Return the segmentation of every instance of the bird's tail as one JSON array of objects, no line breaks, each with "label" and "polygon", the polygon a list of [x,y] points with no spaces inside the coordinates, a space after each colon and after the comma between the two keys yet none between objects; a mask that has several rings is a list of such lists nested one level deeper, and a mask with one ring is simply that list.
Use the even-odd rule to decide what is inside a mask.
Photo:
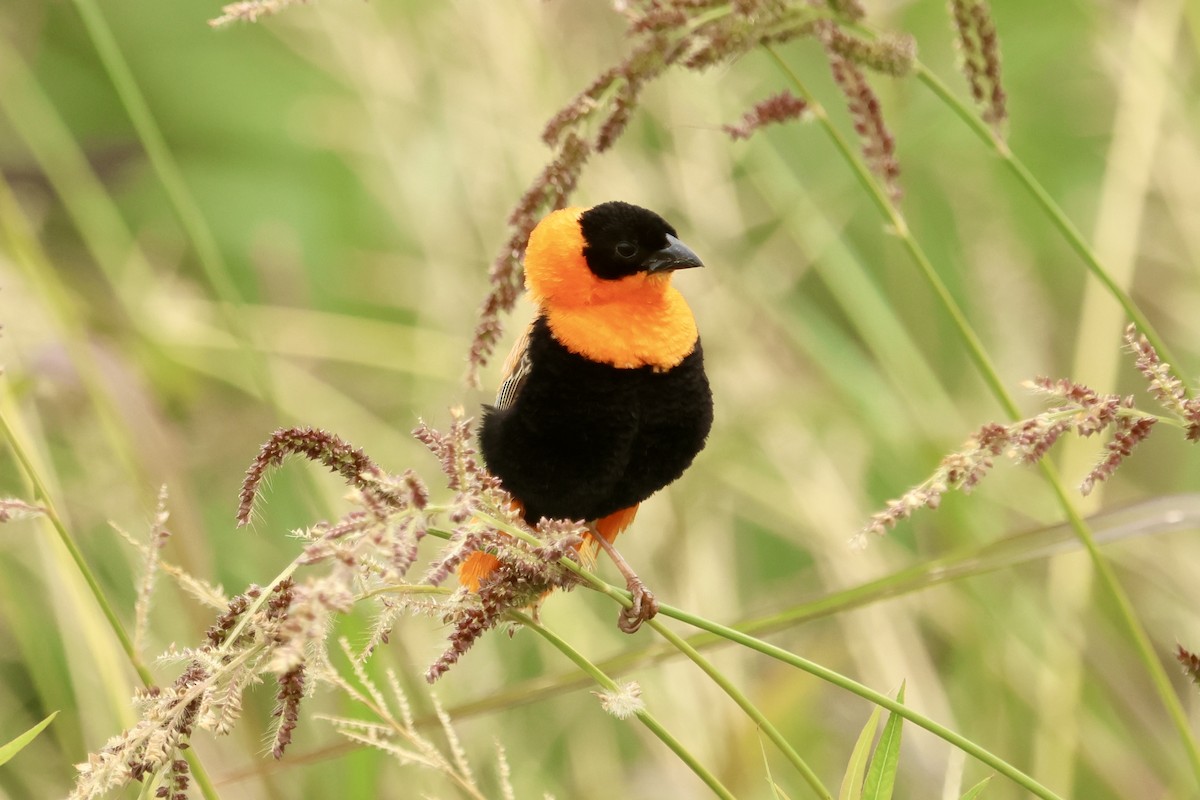
[{"label": "bird's tail", "polygon": [[[459,583],[476,593],[482,582],[497,569],[501,562],[495,554],[480,550],[473,552],[459,565],[458,571]],[[595,521],[592,527],[596,533],[610,543],[632,524],[639,506],[635,505],[618,511]],[[589,532],[579,547],[580,556],[585,565],[591,566],[595,560],[600,547]]]}]

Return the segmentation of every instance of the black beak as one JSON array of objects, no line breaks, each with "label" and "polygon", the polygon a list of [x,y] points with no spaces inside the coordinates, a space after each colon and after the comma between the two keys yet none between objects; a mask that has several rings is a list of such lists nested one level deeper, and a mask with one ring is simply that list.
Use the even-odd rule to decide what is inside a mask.
[{"label": "black beak", "polygon": [[668,245],[649,256],[644,263],[644,269],[650,273],[698,267],[702,267],[703,263],[694,252],[674,236],[667,234]]}]

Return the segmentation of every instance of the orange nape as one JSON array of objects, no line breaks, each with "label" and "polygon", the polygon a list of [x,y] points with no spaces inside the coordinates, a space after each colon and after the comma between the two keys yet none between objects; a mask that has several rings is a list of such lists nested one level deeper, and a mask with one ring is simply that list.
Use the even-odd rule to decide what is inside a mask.
[{"label": "orange nape", "polygon": [[[491,553],[480,550],[471,553],[458,567],[458,575],[460,584],[473,592],[478,592],[482,582],[500,566],[500,559]],[[605,540],[610,543],[632,524],[639,506],[635,505],[617,511],[596,521],[591,527]],[[589,566],[594,563],[599,547],[589,532],[578,547],[582,560]]]}]

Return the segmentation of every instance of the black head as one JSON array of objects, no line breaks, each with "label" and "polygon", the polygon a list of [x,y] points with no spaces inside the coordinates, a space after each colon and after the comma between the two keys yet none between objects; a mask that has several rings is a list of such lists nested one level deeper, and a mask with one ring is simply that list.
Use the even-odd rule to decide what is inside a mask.
[{"label": "black head", "polygon": [[579,221],[585,244],[583,254],[590,270],[601,279],[614,280],[641,272],[655,272],[703,266],[698,257],[678,239],[675,229],[659,215],[646,209],[619,201],[613,201],[598,205],[586,211],[580,216]]}]

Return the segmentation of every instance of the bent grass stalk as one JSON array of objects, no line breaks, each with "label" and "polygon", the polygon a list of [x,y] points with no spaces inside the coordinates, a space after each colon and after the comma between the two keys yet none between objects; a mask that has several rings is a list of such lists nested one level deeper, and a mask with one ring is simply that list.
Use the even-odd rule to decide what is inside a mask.
[{"label": "bent grass stalk", "polygon": [[[949,108],[1004,164],[1022,186],[1035,200],[1090,272],[1121,307],[1168,363],[1181,365],[1153,325],[1125,289],[1113,279],[1098,255],[1068,216],[1025,164],[1012,150],[996,129],[972,110],[970,106],[953,93],[947,85],[919,59],[913,58],[912,63],[912,74]],[[878,38],[881,33],[861,24],[850,26],[864,36]],[[767,47],[772,57],[786,69],[776,54]]]},{"label": "bent grass stalk", "polygon": [[[800,669],[826,682],[857,695],[902,717],[923,728],[1004,775],[1043,800],[1064,800],[1060,796],[1038,782],[1034,778],[963,736],[885,695],[836,672],[769,643],[706,619],[667,605],[660,605],[660,613]],[[624,603],[629,602],[627,593],[617,587],[606,584],[602,592]]]},{"label": "bent grass stalk", "polygon": [[[1028,531],[911,566],[898,572],[799,604],[779,612],[736,622],[730,628],[758,637],[793,628],[798,625],[938,585],[966,579],[1025,564],[1083,546],[1066,522]],[[1200,526],[1200,492],[1156,499],[1098,513],[1088,519],[1101,545],[1132,538],[1193,529]],[[573,671],[552,677],[538,676],[478,700],[465,702],[451,709],[455,717],[483,714],[504,707],[536,701],[582,687],[587,680]],[[662,643],[619,654],[598,663],[600,669],[618,675],[639,665],[666,660],[678,652],[670,644]],[[700,650],[728,642],[714,633],[697,633],[683,639],[688,646]],[[406,592],[416,592],[418,587],[403,587]]]},{"label": "bent grass stalk", "polygon": [[1005,165],[1021,185],[1035,200],[1090,272],[1121,307],[1128,317],[1148,339],[1168,363],[1182,366],[1150,321],[1124,288],[1114,280],[1094,250],[1090,247],[1082,234],[1054,199],[1012,149],[934,74],[922,63],[914,61],[914,75],[956,114]]},{"label": "bent grass stalk", "polygon": [[[46,516],[66,549],[134,670],[145,687],[154,685],[153,677],[134,648],[133,642],[75,541],[55,509],[55,503],[44,481],[15,430],[4,413],[4,408],[0,404],[0,428],[33,488],[35,496],[45,509]],[[188,749],[182,752],[188,763],[194,780],[206,800],[219,800],[219,794],[194,750]]]},{"label": "bent grass stalk", "polygon": [[[832,800],[832,795],[816,774],[763,713],[726,677],[680,636],[654,618],[647,623],[677,650],[691,660],[731,698],[780,750],[785,757],[797,770],[819,798]],[[509,610],[509,616],[534,629],[564,654],[594,681],[609,691],[617,691],[617,685],[605,671],[588,660],[525,613]],[[721,797],[726,790],[718,783],[710,782],[708,773],[697,771],[698,762],[644,710],[636,715]],[[531,544],[541,544],[536,538],[494,517],[480,513],[479,518]],[[568,559],[563,559],[560,563],[570,566],[577,575],[585,576],[590,574]],[[449,540],[451,533],[439,529],[429,528],[428,534]],[[424,593],[426,587],[403,587],[404,592]],[[620,603],[622,599],[619,592],[611,596]],[[430,587],[433,592],[440,593],[446,590]],[[592,583],[592,588],[599,588],[601,582]],[[630,604],[626,593],[624,603]]]},{"label": "bent grass stalk", "polygon": [[[735,798],[706,767],[671,734],[661,724],[652,714],[643,707],[636,710],[633,715],[672,750],[717,796],[729,800]],[[563,639],[523,612],[509,611],[509,616],[539,634],[593,679],[599,685],[611,693],[621,690],[616,682]]]},{"label": "bent grass stalk", "polygon": [[824,786],[819,777],[763,713],[719,670],[682,637],[663,624],[656,617],[646,623],[673,647],[694,663],[746,713],[800,774],[821,800],[832,800],[832,793]]},{"label": "bent grass stalk", "polygon": [[[818,678],[861,697],[921,727],[992,768],[1043,800],[1064,800],[1060,796],[1008,762],[958,733],[911,709],[890,697],[825,667],[764,641],[673,607],[661,604],[659,613],[706,631],[802,670]],[[621,590],[611,587],[616,593]]]},{"label": "bent grass stalk", "polygon": [[[866,699],[899,715],[939,737],[997,771],[1043,800],[1064,800],[1060,796],[1005,760],[950,729],[918,713],[887,696],[834,671],[742,632],[668,605],[660,605],[660,614],[667,616],[800,669],[822,680]],[[566,558],[559,562],[593,589],[609,597],[623,607],[632,606],[630,593],[607,582]],[[480,519],[531,544],[540,544],[535,537],[493,516],[479,513]],[[597,667],[576,654],[580,660],[571,659],[592,676],[605,674]],[[447,532],[430,529],[428,533],[444,538],[449,536]]]},{"label": "bent grass stalk", "polygon": [[[799,77],[769,45],[763,46],[800,95],[808,101],[814,118],[830,138],[880,212],[887,220],[952,321],[976,369],[1006,413],[1013,421],[1020,418],[1016,403],[1004,386],[981,341],[961,308],[913,235],[903,215],[835,126]],[[1192,731],[1188,718],[1150,639],[1130,600],[1107,561],[1100,552],[1091,532],[1057,472],[1051,465],[1042,460],[1039,467],[1074,531],[1086,549],[1103,586],[1115,602],[1123,624],[1160,700],[1176,728],[1187,753],[1194,775],[1200,780],[1200,747]],[[1089,255],[1086,260],[1100,273],[1104,273],[1103,267],[1057,207],[1053,206],[1066,228]],[[979,121],[973,129],[984,128],[990,141],[997,141],[988,127]],[[1029,177],[1028,188],[1040,187],[1022,165],[1019,171]],[[1121,291],[1106,273],[1105,285]],[[975,118],[960,102],[961,114]],[[1008,163],[1018,163],[1010,153]]]},{"label": "bent grass stalk", "polygon": [[[1081,545],[1066,522],[1015,534],[999,541],[966,549],[794,607],[772,615],[745,620],[728,626],[740,633],[758,638],[799,624],[933,586],[1035,561]],[[1200,522],[1200,492],[1155,499],[1101,512],[1088,519],[1102,544],[1193,528]],[[587,674],[572,670],[557,675],[533,678],[490,693],[482,699],[461,703],[448,709],[451,718],[460,719],[535,702],[587,687],[593,681]],[[730,642],[722,633],[706,631],[681,638],[663,625],[665,642],[595,662],[597,669],[613,677],[642,664],[657,663],[682,654],[696,660],[687,650],[694,652]],[[357,595],[356,602],[385,594],[448,596],[451,588],[425,585],[393,585]],[[354,745],[344,743],[314,750],[291,763],[310,763],[338,756]],[[450,532],[435,528],[428,530],[431,536],[448,540]],[[252,770],[226,777],[231,783],[257,773]],[[416,725],[437,724],[435,716],[418,719]],[[614,600],[622,593],[614,587]]]},{"label": "bent grass stalk", "polygon": [[[952,297],[941,282],[934,271],[927,257],[925,257],[923,250],[919,247],[911,233],[907,228],[907,224],[899,212],[882,191],[878,185],[870,175],[859,172],[860,162],[851,150],[847,147],[840,147],[847,160],[854,168],[861,181],[880,207],[881,212],[887,217],[892,220],[897,233],[901,238],[910,254],[926,273],[926,277],[930,279],[950,314],[959,326],[964,339],[967,343],[969,349],[972,349],[972,356],[975,360],[985,381],[991,388],[996,395],[998,400],[1012,413],[1012,410],[1015,406],[999,380],[998,376],[995,371],[991,366],[988,358],[986,352],[970,327],[965,317],[955,304]],[[1149,659],[1148,664],[1152,662],[1157,663],[1154,655],[1153,648],[1148,638],[1141,629],[1132,607],[1128,600],[1123,594],[1110,569],[1100,556],[1096,550],[1094,541],[1089,530],[1086,525],[1072,507],[1069,498],[1055,476],[1051,472],[1047,472],[1047,476],[1063,504],[1072,525],[1076,530],[1081,540],[1088,549],[1091,554],[1099,572],[1100,572],[1106,583],[1111,582],[1110,588],[1116,597],[1123,616],[1124,616],[1132,631],[1135,639],[1139,645],[1139,651],[1143,656],[1143,660]],[[121,60],[119,51],[115,50],[115,45],[112,43],[111,36],[104,27],[100,28],[103,35],[98,35],[95,26],[98,24],[103,26],[103,22],[99,15],[96,7],[92,0],[77,0],[77,3],[83,15],[88,26],[89,31],[101,52],[101,56],[105,63],[115,84],[118,84],[118,90],[121,91],[123,98],[128,105],[130,101],[126,96],[126,90],[132,89],[136,94],[136,87],[132,82],[132,77],[128,75],[128,71]],[[726,634],[724,631],[744,637],[745,635],[716,625],[703,620],[695,621],[700,618],[688,619],[683,618],[688,616],[674,609],[669,610],[673,612],[670,615],[709,631],[712,635],[721,637],[730,641],[737,641],[745,646],[751,646],[755,649],[788,662],[788,659],[782,657],[778,654],[769,652],[756,646],[752,646],[748,641],[742,641],[737,638]],[[152,150],[152,141],[156,143],[155,147],[159,148],[158,154],[161,156],[166,153],[166,149],[161,140],[161,134],[156,133],[148,138],[144,134],[142,125],[148,121],[152,132],[157,131],[153,126],[153,121],[149,116],[147,112],[141,122],[135,118],[135,124],[139,130],[139,135],[143,135],[143,141],[146,146],[148,151]],[[200,254],[201,261],[205,264],[206,271],[215,265],[220,267],[219,258],[219,253],[216,252],[215,248],[211,249],[204,246],[203,235],[198,238],[193,237],[193,242]],[[1133,309],[1130,313],[1131,318],[1139,322],[1139,326],[1147,333],[1147,335],[1160,351],[1170,360],[1169,351],[1163,347],[1159,338],[1148,324],[1143,325],[1143,317],[1137,311],[1136,306],[1133,306],[1131,300],[1129,300],[1129,306],[1126,310]],[[1053,200],[1049,198],[1024,167],[1020,162],[1011,157],[1011,153],[1009,153],[1006,159],[1012,169],[1017,172],[1019,178],[1022,170],[1031,182],[1026,184],[1032,192],[1034,186],[1044,194],[1044,200],[1049,202],[1054,209],[1058,207],[1053,205]],[[890,699],[883,695],[872,696],[858,692],[848,685],[843,687],[860,694],[884,707],[892,708],[894,712],[913,720],[917,724],[923,724],[914,719],[904,712],[903,707],[899,708],[893,708]],[[181,196],[186,200],[190,201],[190,197],[186,194],[186,187],[180,179],[174,186],[167,186],[168,192],[174,201],[178,201],[180,196],[175,193],[181,189],[184,194]],[[177,206],[177,211],[180,215],[186,229],[188,229],[189,234],[195,234],[197,231],[189,226],[188,214],[184,212],[188,210],[188,203]],[[249,336],[243,339],[240,335],[238,340],[242,341],[247,350],[247,355],[255,360],[262,356],[254,350],[250,343]],[[1063,215],[1062,222],[1074,233],[1078,243],[1078,247],[1087,249],[1086,245],[1076,231],[1070,226],[1070,222]],[[619,600],[623,600],[623,593],[617,588],[604,584],[609,591],[600,590]],[[1005,157],[1002,151],[1008,150],[1001,140],[996,139],[991,135],[989,130],[988,134],[992,141],[993,146],[997,148],[998,153]],[[1198,765],[1195,750],[1196,750],[1194,742],[1190,738],[1190,730],[1185,735],[1192,752],[1194,766]],[[832,126],[822,110],[818,118],[823,126],[832,133],[834,133]],[[1177,699],[1170,688],[1169,681],[1165,681],[1165,671],[1163,676],[1167,694],[1178,706]],[[1089,267],[1093,267],[1099,272],[1098,276],[1103,281],[1101,276],[1104,272],[1098,261],[1094,261],[1094,255],[1093,258],[1094,264],[1089,261]],[[227,297],[221,290],[220,282],[218,279],[214,284],[219,294],[229,303],[231,297]],[[192,203],[191,210],[197,213],[190,219],[193,224],[198,218],[202,224],[204,222]],[[794,664],[813,673],[824,679],[830,679],[823,675],[798,663]],[[121,66],[125,71],[123,74],[120,69],[114,72],[114,68],[112,58],[114,53],[117,60],[115,63]],[[1024,785],[1036,794],[1043,797],[1052,797],[1055,795],[1049,794],[1043,794],[1029,787],[1029,785],[1022,783]],[[142,112],[146,112],[144,105],[144,101],[140,100],[140,95],[135,94]],[[94,585],[94,578],[88,581],[94,592],[99,592],[98,584]],[[80,569],[84,571],[86,577],[91,574],[87,570],[86,564],[79,562]],[[125,85],[123,90],[121,85],[123,81],[118,79],[118,73],[122,73],[128,80],[124,81]],[[120,623],[113,613],[110,619],[110,623],[114,623],[119,627]],[[859,687],[867,692],[872,691],[853,682],[843,678],[842,680],[849,681],[849,683]],[[810,662],[803,662],[817,669],[823,670],[824,669]],[[166,176],[160,174],[160,178],[166,186],[168,181]],[[1054,219],[1054,214],[1051,209],[1043,204],[1047,211]],[[962,108],[967,117],[974,118],[969,111],[965,111],[965,107]],[[795,658],[799,657],[792,656],[784,651],[779,650],[779,653]],[[158,164],[155,158],[155,154],[151,152],[151,160]],[[1168,709],[1174,717],[1170,701],[1168,703]],[[918,72],[919,76],[924,71],[924,67],[919,67]],[[1002,769],[996,767],[998,771],[1008,775],[1009,773]],[[66,536],[65,528],[60,531],[60,535]],[[175,180],[180,177],[177,173],[172,173]],[[976,755],[975,751],[965,748],[963,749]],[[218,277],[223,277],[228,281],[228,275],[218,275]],[[269,380],[261,375],[257,380]],[[134,115],[134,108],[129,108],[132,117]],[[772,646],[759,642],[764,647],[770,648]],[[102,600],[102,596],[98,594],[97,598],[98,602]],[[235,325],[230,327],[237,332],[238,328]],[[1153,668],[1151,668],[1152,677],[1156,677]],[[217,261],[209,261],[210,257],[215,257]],[[237,301],[236,292],[233,296],[233,301]],[[1162,688],[1156,680],[1156,686],[1161,690]],[[570,653],[566,650],[562,651],[570,657]],[[6,426],[6,433],[9,433],[11,438],[11,432],[7,430],[7,423]],[[136,660],[136,653],[130,656]],[[830,680],[838,685],[843,685],[836,681]],[[599,585],[594,585],[594,588],[601,589]],[[196,772],[197,779],[202,773]],[[204,232],[203,225],[199,233]],[[270,397],[269,392],[263,396]],[[680,754],[682,758],[685,755],[681,752]],[[759,641],[751,639],[750,641],[758,642]],[[838,675],[830,672],[829,675]],[[572,658],[578,665],[579,662]],[[1057,212],[1061,216],[1061,210]],[[1088,261],[1086,255],[1084,261]],[[668,608],[664,608],[665,614]],[[1161,673],[1161,665],[1158,665]],[[208,797],[208,791],[204,792]],[[1172,363],[1179,363],[1177,360]],[[534,630],[539,630],[536,626]],[[583,668],[583,663],[579,665]],[[1141,635],[1139,639],[1139,630]],[[770,53],[774,56],[774,52]],[[107,609],[111,612],[111,608]],[[1180,722],[1177,718],[1176,722]],[[520,535],[519,532],[515,535]],[[981,751],[985,753],[988,751]]]}]

